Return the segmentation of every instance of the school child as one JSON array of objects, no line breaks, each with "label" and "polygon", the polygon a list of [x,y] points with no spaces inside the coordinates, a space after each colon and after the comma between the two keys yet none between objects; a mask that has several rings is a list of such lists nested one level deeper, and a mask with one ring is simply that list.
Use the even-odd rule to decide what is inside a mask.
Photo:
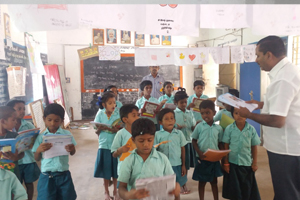
[{"label": "school child", "polygon": [[[133,122],[132,127],[132,138],[137,147],[132,153],[132,154],[125,159],[120,170],[120,174],[118,180],[120,182],[119,189],[119,193],[121,198],[126,199],[141,199],[149,196],[149,192],[144,189],[136,190],[135,187],[135,183],[137,179],[165,176],[175,174],[168,159],[164,154],[159,152],[153,147],[156,129],[154,123],[150,120],[146,118],[140,118]],[[180,185],[176,183],[176,188],[171,192],[177,199],[179,196]]]},{"label": "school child", "polygon": [[214,102],[209,100],[205,100],[201,102],[199,107],[203,120],[203,121],[198,124],[193,132],[192,137],[193,138],[192,143],[197,154],[198,162],[196,162],[196,166],[192,178],[194,180],[199,181],[198,186],[199,198],[202,200],[204,199],[205,186],[207,182],[210,182],[212,189],[214,199],[217,200],[218,198],[218,194],[217,177],[222,176],[222,172],[220,162],[213,162],[202,160],[206,157],[202,154],[209,149],[207,148],[216,150],[223,149],[223,147],[221,143],[223,134],[223,130],[221,126],[214,124],[213,118],[216,112]]},{"label": "school child", "polygon": [[104,89],[104,92],[111,91],[116,95],[116,104],[116,108],[119,109],[122,107],[122,103],[121,102],[117,100],[118,98],[118,90],[116,86],[114,85],[110,85]]},{"label": "school child", "polygon": [[120,108],[120,116],[121,120],[125,123],[125,128],[122,129],[118,131],[113,141],[111,148],[111,152],[114,158],[118,158],[118,174],[119,174],[121,166],[121,165],[123,161],[119,161],[122,154],[128,152],[130,148],[130,146],[126,145],[129,139],[131,140],[132,136],[131,134],[132,130],[131,127],[133,122],[139,118],[138,113],[139,109],[133,104],[126,104]]},{"label": "school child", "polygon": [[[23,158],[18,161],[20,176],[21,183],[25,182],[25,184],[27,191],[28,196],[28,200],[32,200],[34,192],[34,187],[33,182],[34,182],[38,179],[40,174],[40,170],[34,158],[33,152],[30,149],[24,152],[25,154]],[[32,123],[28,122],[22,118],[25,116],[25,102],[21,100],[12,100],[7,103],[7,106],[13,107],[15,111],[16,109],[16,116],[17,122],[15,128],[12,130],[15,132],[19,132],[31,129],[34,129],[35,127]]]},{"label": "school child", "polygon": [[231,151],[225,159],[223,166],[224,170],[225,170],[223,182],[223,189],[222,196],[227,199],[236,200],[260,200],[260,196],[258,188],[255,177],[255,171],[258,169],[257,164],[257,147],[260,143],[260,140],[254,127],[246,122],[246,118],[242,118],[239,114],[238,108],[231,107],[231,112],[236,122],[226,127],[224,134],[223,139],[225,150],[230,149]]},{"label": "school child", "polygon": [[[200,80],[196,80],[194,83],[194,85],[193,89],[195,93],[195,94],[189,97],[187,101],[187,105],[188,105],[187,109],[189,110],[194,107],[194,103],[192,103],[194,98],[198,98],[205,99],[209,98],[208,96],[203,94],[203,93],[205,89],[205,85],[204,81]],[[199,122],[203,121],[202,120],[201,114],[199,112],[193,111],[194,116],[196,121]]]},{"label": "school child", "polygon": [[233,118],[233,117],[231,113],[231,106],[227,104],[223,103],[222,103],[225,108],[221,110],[220,109],[214,117],[214,121],[216,122],[221,120],[223,114],[224,114],[232,118]]},{"label": "school child", "polygon": [[[12,200],[10,199],[19,200],[27,200],[27,196],[26,192],[24,188],[15,175],[11,172],[7,170],[0,168],[0,189],[1,199],[6,200]],[[12,195],[13,193],[13,197],[12,199]]]},{"label": "school child", "polygon": [[[104,180],[105,195],[104,200],[111,200],[109,193],[108,186],[109,188],[111,178],[113,178],[114,189],[113,193],[114,199],[119,200],[117,189],[117,166],[118,162],[116,158],[112,157],[111,150],[112,143],[116,134],[119,130],[115,125],[111,128],[104,125],[98,125],[96,133],[99,137],[98,140],[99,144],[97,156],[95,164],[94,177],[99,178],[103,178]],[[111,125],[120,118],[118,109],[116,109],[116,105],[115,94],[109,91],[103,94],[99,101],[100,110],[93,121],[105,124]]]},{"label": "school child", "polygon": [[[16,111],[12,108],[8,106],[1,106],[0,109],[0,120],[1,124],[0,135],[0,139],[7,139],[16,138],[18,135],[18,133],[10,131],[16,126],[17,121],[15,116],[17,116]],[[2,153],[3,158],[6,159],[12,160],[14,162],[9,164],[10,168],[10,170],[14,172],[14,173],[20,181],[20,175],[19,171],[18,160],[22,159],[24,156],[24,152],[20,153],[17,152],[13,153],[10,151],[8,152]],[[4,165],[7,163],[0,161],[0,168],[1,168],[5,169],[7,165]]]},{"label": "school child", "polygon": [[[194,130],[196,123],[195,119],[193,115],[192,111],[186,109],[188,96],[185,89],[180,87],[179,87],[174,97],[174,102],[177,107],[174,111],[175,113],[176,125],[177,129],[181,130],[183,133],[187,142],[185,146],[185,165],[187,172],[190,168],[195,166],[195,152],[192,146],[191,141],[192,141],[191,136],[193,130]],[[190,191],[186,186],[186,184],[184,184],[181,189],[181,194],[186,194],[190,193]]]},{"label": "school child", "polygon": [[[159,97],[158,101],[161,102],[166,99],[166,102],[164,103],[170,103],[174,104],[174,95],[172,95],[173,90],[174,92],[173,84],[171,82],[167,81],[163,84],[163,93],[164,95],[160,97]],[[164,104],[163,109],[165,106]]]},{"label": "school child", "polygon": [[176,123],[174,111],[168,108],[165,108],[160,111],[158,115],[158,119],[159,123],[163,126],[163,129],[155,133],[155,140],[154,144],[158,144],[165,141],[169,141],[168,143],[159,145],[156,149],[160,152],[164,153],[168,158],[176,175],[176,180],[180,185],[182,187],[186,184],[187,180],[186,170],[185,163],[185,145],[187,144],[184,134],[179,130],[174,128],[175,123]]},{"label": "school child", "polygon": [[[158,104],[160,105],[158,109],[154,112],[156,113],[160,112],[159,111],[163,106],[167,100],[166,99],[161,102],[159,102],[156,98],[152,97],[151,98],[152,86],[152,82],[148,80],[145,80],[140,83],[140,88],[142,92],[143,90],[143,96],[139,99],[137,100],[135,105],[140,109],[139,111],[140,113],[144,113],[145,111],[145,109],[143,108],[146,101]],[[159,130],[160,128],[159,123],[158,125],[156,117],[153,118],[149,117],[145,117],[147,118],[154,122],[155,126],[156,126],[156,130]]]},{"label": "school child", "polygon": [[46,135],[71,135],[72,137],[72,143],[65,146],[66,151],[72,156],[76,153],[75,145],[77,144],[74,138],[71,133],[67,130],[61,129],[61,124],[63,123],[65,112],[64,108],[61,105],[54,103],[48,105],[45,109],[43,118],[47,129],[43,132],[39,134],[32,149],[36,161],[41,161],[41,172],[38,183],[37,188],[38,193],[37,200],[51,200],[49,199],[75,200],[77,196],[69,169],[69,155],[64,155],[46,159],[42,156],[44,152],[52,148],[52,143],[43,143],[43,137]]}]

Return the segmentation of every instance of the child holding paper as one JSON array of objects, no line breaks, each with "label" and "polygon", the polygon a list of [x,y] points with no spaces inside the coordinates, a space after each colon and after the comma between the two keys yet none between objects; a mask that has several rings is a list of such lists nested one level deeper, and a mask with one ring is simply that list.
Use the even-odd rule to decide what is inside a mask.
[{"label": "child holding paper", "polygon": [[[24,152],[25,156],[21,159],[18,162],[20,175],[20,179],[21,183],[25,182],[25,184],[27,191],[28,196],[28,200],[32,200],[34,192],[34,188],[33,181],[34,183],[38,179],[40,174],[40,170],[34,158],[33,152],[29,149]],[[19,132],[31,129],[34,129],[35,127],[32,123],[28,122],[22,118],[25,116],[25,102],[20,100],[12,100],[7,103],[7,106],[9,106],[15,109],[16,113],[17,123],[14,129],[15,132]]]},{"label": "child holding paper", "polygon": [[[115,199],[119,200],[117,189],[117,166],[118,162],[117,159],[112,156],[111,151],[111,147],[116,134],[120,130],[115,126],[110,127],[103,125],[97,125],[97,129],[96,133],[98,136],[98,140],[99,144],[97,156],[95,163],[94,178],[103,178],[104,180],[105,195],[104,200],[111,200],[108,189],[110,182],[111,178],[113,178],[114,189],[113,194]],[[108,91],[103,94],[101,98],[99,98],[99,103],[100,109],[96,116],[94,120],[96,122],[105,124],[112,125],[115,121],[120,119],[119,111],[116,107],[116,100],[115,95],[112,91]]]},{"label": "child holding paper", "polygon": [[118,174],[119,174],[122,161],[120,159],[121,156],[131,150],[135,149],[135,144],[134,146],[132,141],[131,143],[132,133],[131,135],[132,130],[131,127],[133,122],[139,118],[138,113],[139,109],[133,104],[127,104],[123,106],[122,106],[120,110],[120,116],[121,120],[125,123],[125,128],[122,129],[118,131],[113,141],[111,148],[111,152],[114,158],[118,158]]},{"label": "child holding paper", "polygon": [[[140,87],[141,91],[143,91],[143,96],[139,99],[136,101],[136,105],[140,110],[139,109],[140,114],[144,113],[146,111],[144,107],[144,104],[147,102],[151,102],[157,104],[159,104],[158,108],[156,109],[155,114],[159,112],[159,111],[163,106],[167,100],[166,99],[160,102],[155,98],[153,97],[151,97],[152,87],[152,82],[148,80],[145,80],[141,82]],[[145,117],[147,118],[154,122],[155,126],[156,126],[156,130],[159,130],[160,128],[159,123],[158,125],[156,117],[152,118],[153,117]]]},{"label": "child holding paper", "polygon": [[160,111],[158,115],[158,119],[159,123],[163,126],[163,129],[155,133],[155,144],[159,144],[159,143],[168,141],[168,143],[162,144],[157,147],[157,151],[164,153],[168,157],[174,171],[176,175],[176,180],[180,185],[182,187],[186,184],[187,180],[186,170],[185,163],[185,145],[187,144],[184,134],[179,130],[174,128],[175,123],[176,123],[174,111],[168,108],[165,108]]},{"label": "child holding paper", "polygon": [[[163,93],[164,95],[160,97],[159,97],[158,101],[161,102],[166,99],[166,102],[164,103],[169,103],[174,104],[174,95],[172,95],[173,90],[174,92],[173,84],[171,82],[167,81],[165,82],[164,82],[163,86],[162,90],[163,88]],[[164,104],[163,109],[165,106]]]},{"label": "child holding paper", "polygon": [[222,196],[227,199],[259,200],[260,200],[260,196],[255,177],[255,171],[258,169],[257,164],[257,147],[260,143],[260,140],[254,127],[246,122],[246,118],[241,117],[237,108],[231,107],[231,112],[236,122],[226,127],[224,134],[223,139],[225,150],[230,149],[231,151],[228,156],[226,156],[223,167],[225,171],[223,182],[223,191]]},{"label": "child holding paper", "polygon": [[[120,182],[119,189],[119,193],[121,198],[126,200],[131,199],[140,199],[145,198],[149,196],[149,192],[144,189],[135,190],[135,183],[138,178],[139,179],[154,177],[158,177],[175,174],[168,159],[164,154],[159,152],[153,147],[156,129],[154,123],[150,120],[146,118],[141,118],[132,123],[132,137],[133,141],[136,145],[137,149],[134,150],[130,156],[125,159],[120,170],[120,174],[118,180]],[[177,182],[174,190],[169,193],[172,194],[178,198],[179,194],[180,187]]]},{"label": "child holding paper", "polygon": [[[195,98],[206,99],[210,98],[208,96],[203,94],[203,93],[205,89],[205,85],[204,81],[200,80],[196,80],[194,83],[194,85],[193,89],[195,93],[195,94],[189,97],[187,101],[187,109],[189,110],[195,106],[195,104],[193,102],[194,97]],[[193,112],[194,116],[196,121],[198,122],[202,121],[201,113],[194,111]]]},{"label": "child holding paper", "polygon": [[76,142],[74,138],[71,133],[67,130],[62,129],[61,126],[63,123],[65,112],[64,108],[61,105],[54,103],[48,105],[45,109],[43,118],[47,129],[43,132],[39,134],[32,149],[36,161],[41,161],[41,172],[38,183],[37,187],[38,195],[37,200],[59,199],[66,200],[75,200],[77,196],[69,169],[69,155],[65,155],[49,158],[43,158],[43,154],[47,151],[53,148],[52,143],[43,143],[43,137],[47,135],[71,135],[72,137],[72,144],[65,145],[65,149],[71,156],[75,154],[76,150],[75,148]]},{"label": "child holding paper", "polygon": [[[175,112],[175,116],[177,129],[181,130],[183,133],[187,142],[185,146],[185,164],[186,170],[189,170],[190,168],[195,166],[195,152],[192,146],[191,141],[191,135],[193,130],[194,130],[196,123],[194,116],[192,112],[192,111],[186,109],[188,96],[185,89],[180,87],[179,88],[174,97],[174,102],[177,107],[174,111]],[[184,184],[181,192],[182,194],[186,194],[190,193],[190,191],[186,186],[186,184]]]},{"label": "child holding paper", "polygon": [[222,127],[214,123],[213,118],[216,112],[215,109],[215,103],[209,100],[205,100],[201,102],[199,107],[203,120],[202,122],[198,124],[193,132],[192,137],[193,138],[192,142],[197,154],[198,162],[196,162],[196,166],[193,175],[192,179],[198,181],[198,188],[199,196],[200,200],[204,200],[204,196],[205,186],[207,182],[210,182],[212,189],[214,199],[217,200],[218,198],[218,194],[217,177],[221,176],[223,175],[220,163],[219,161],[215,162],[212,162],[204,160],[205,156],[202,154],[209,149],[220,150],[218,149],[223,149],[222,143],[221,145],[223,135],[223,131]]},{"label": "child holding paper", "polygon": [[[17,122],[16,115],[16,111],[12,108],[8,106],[1,106],[0,109],[0,120],[1,124],[0,135],[0,139],[6,139],[15,138],[19,135],[15,132],[11,132],[10,130],[11,130],[15,127]],[[22,159],[24,156],[24,152],[18,154],[17,150],[15,151],[17,152],[13,153],[11,151],[5,152],[0,152],[0,154],[2,154],[2,158],[5,159],[11,160],[14,162],[9,164],[12,168],[8,170],[12,170],[20,181],[20,175],[19,171],[18,160]],[[6,169],[5,168],[5,162],[1,162],[1,155],[0,156],[0,168]]]}]

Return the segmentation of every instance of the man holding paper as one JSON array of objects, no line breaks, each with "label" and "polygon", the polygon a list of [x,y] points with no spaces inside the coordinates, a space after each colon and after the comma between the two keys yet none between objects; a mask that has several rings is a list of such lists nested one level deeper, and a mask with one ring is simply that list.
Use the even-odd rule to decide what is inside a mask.
[{"label": "man holding paper", "polygon": [[267,150],[275,195],[274,200],[291,199],[300,199],[300,175],[299,171],[300,167],[300,131],[299,127],[300,117],[300,68],[290,63],[286,57],[286,50],[283,41],[278,36],[269,36],[257,42],[256,53],[257,56],[256,61],[260,66],[262,70],[269,72],[270,82],[264,97],[264,102],[260,102],[252,100],[246,103],[258,103],[258,109],[262,109],[262,114],[250,113],[248,109],[244,108],[240,108],[239,112],[241,116],[251,119],[263,125],[264,137],[264,146]]}]

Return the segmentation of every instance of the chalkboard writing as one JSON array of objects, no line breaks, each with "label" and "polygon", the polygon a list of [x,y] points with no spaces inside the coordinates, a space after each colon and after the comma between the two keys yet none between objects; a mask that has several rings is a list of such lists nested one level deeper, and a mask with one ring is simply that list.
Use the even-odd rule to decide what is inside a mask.
[{"label": "chalkboard writing", "polygon": [[[90,90],[103,89],[109,85],[116,85],[120,89],[134,89],[139,88],[139,85],[143,77],[150,74],[149,67],[138,67],[134,66],[134,57],[121,57],[121,61],[100,61],[98,57],[93,57],[83,61],[83,74],[82,74],[84,81],[83,85],[85,90]],[[93,93],[87,93],[83,92],[81,97],[82,107],[82,119],[93,119],[95,116],[99,108],[95,103],[97,102],[97,96]],[[170,65],[165,66],[161,66],[159,70],[159,74],[163,76],[166,81],[171,81],[175,87],[180,87],[180,69],[178,66]],[[128,104],[129,103],[134,104],[138,98],[138,92],[131,91],[129,92],[120,92],[118,96],[118,100],[124,104]]]},{"label": "chalkboard writing", "polygon": [[[138,67],[134,66],[134,57],[121,57],[121,60],[117,61],[103,61],[99,60],[99,57],[93,57],[83,61],[83,69],[84,89],[87,90],[103,89],[109,85],[117,85],[118,88],[122,88],[131,89],[138,88],[141,81],[144,76],[150,73],[149,68],[147,67]],[[173,65],[161,66],[159,74],[163,76],[166,80],[174,82],[175,86],[179,86],[180,82],[180,78],[179,67]]]}]

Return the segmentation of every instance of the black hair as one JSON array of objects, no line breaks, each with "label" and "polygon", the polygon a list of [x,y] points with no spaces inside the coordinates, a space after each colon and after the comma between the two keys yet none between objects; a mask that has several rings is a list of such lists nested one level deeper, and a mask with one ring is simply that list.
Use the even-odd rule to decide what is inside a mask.
[{"label": "black hair", "polygon": [[165,114],[169,113],[173,113],[175,119],[175,114],[173,110],[168,108],[166,108],[162,109],[158,114],[157,117],[158,121],[162,121]]},{"label": "black hair", "polygon": [[25,101],[21,100],[12,100],[8,102],[7,105],[8,106],[12,107],[13,108],[16,104],[21,103],[25,105]]},{"label": "black hair", "polygon": [[188,98],[188,96],[186,92],[186,89],[184,88],[179,87],[177,92],[175,93],[174,98],[174,102],[177,102],[186,98]]},{"label": "black hair", "polygon": [[231,110],[232,118],[234,116],[233,114],[234,112],[234,108],[236,107],[231,106]]},{"label": "black hair", "polygon": [[149,80],[145,80],[140,83],[140,88],[143,92],[144,88],[148,85],[152,85],[151,86],[153,85],[151,81]]},{"label": "black hair", "polygon": [[47,106],[46,107],[44,111],[44,117],[45,119],[48,115],[53,114],[59,116],[63,121],[64,119],[65,111],[63,107],[59,104],[55,103],[52,103]]},{"label": "black hair", "polygon": [[167,82],[164,82],[163,87],[163,94],[165,94],[165,91],[164,90],[166,86],[170,84],[171,85],[173,86],[173,83],[169,81],[165,81]]},{"label": "black hair", "polygon": [[128,117],[128,114],[132,112],[134,110],[136,110],[138,112],[139,110],[137,106],[133,104],[127,104],[123,105],[120,109],[119,114],[120,112],[120,117],[123,123],[124,123],[123,119],[124,117]]},{"label": "black hair", "polygon": [[260,40],[257,44],[257,47],[259,44],[259,51],[262,52],[263,52],[264,56],[267,52],[271,52],[274,56],[278,58],[282,56],[286,56],[286,49],[283,41],[280,37],[276,36],[268,36]]},{"label": "black hair", "polygon": [[104,92],[111,91],[112,88],[116,88],[116,89],[118,88],[114,85],[111,85],[107,86],[104,90]]},{"label": "black hair", "polygon": [[207,108],[212,110],[215,111],[215,105],[213,101],[209,100],[204,100],[200,103],[199,107],[200,111],[202,109],[207,109]]},{"label": "black hair", "polygon": [[194,88],[199,85],[201,86],[205,86],[205,85],[204,81],[200,80],[196,80],[195,82],[194,80]]},{"label": "black hair", "polygon": [[146,134],[155,135],[156,129],[154,122],[149,119],[145,118],[140,118],[136,120],[135,120],[132,125],[132,137],[135,138],[137,136]]},{"label": "black hair", "polygon": [[12,116],[12,115],[15,111],[13,107],[9,106],[0,106],[0,119],[7,119]]},{"label": "black hair", "polygon": [[104,92],[102,96],[103,97],[98,97],[98,100],[97,105],[101,108],[99,109],[104,109],[103,105],[102,104],[102,103],[106,103],[110,98],[116,98],[115,94],[111,91],[106,91],[108,92]]}]

